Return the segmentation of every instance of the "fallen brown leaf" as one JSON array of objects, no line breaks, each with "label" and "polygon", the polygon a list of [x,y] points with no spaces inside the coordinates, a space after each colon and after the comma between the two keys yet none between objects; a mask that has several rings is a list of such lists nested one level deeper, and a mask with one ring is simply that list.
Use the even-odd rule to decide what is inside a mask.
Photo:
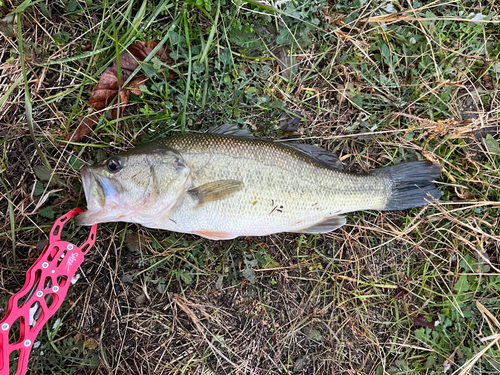
[{"label": "fallen brown leaf", "polygon": [[95,113],[88,117],[79,117],[79,126],[73,131],[68,134],[65,139],[68,141],[77,141],[81,139],[90,133],[100,117],[100,113]]},{"label": "fallen brown leaf", "polygon": [[[153,41],[135,43],[129,46],[127,50],[120,55],[120,81],[118,78],[118,65],[116,59],[112,66],[106,69],[101,76],[99,81],[92,91],[91,97],[88,103],[91,106],[97,111],[102,111],[112,104],[117,95],[119,96],[117,101],[109,113],[110,118],[115,119],[122,114],[123,110],[128,102],[131,92],[137,95],[141,93],[139,87],[145,83],[148,78],[144,75],[140,74],[131,79],[124,88],[123,85],[129,78],[142,61],[151,53],[158,43]],[[88,117],[78,119],[80,122],[78,127],[64,138],[68,141],[78,141],[90,133],[97,122],[100,115],[98,112]],[[162,46],[155,55],[159,60],[169,65],[173,65],[175,61],[169,57],[170,51]],[[170,71],[169,77],[165,77],[168,81],[175,76],[174,72]]]},{"label": "fallen brown leaf", "polygon": [[428,328],[432,330],[435,330],[435,323],[433,322],[429,322],[424,316],[418,315],[412,319],[414,325],[416,326]]}]

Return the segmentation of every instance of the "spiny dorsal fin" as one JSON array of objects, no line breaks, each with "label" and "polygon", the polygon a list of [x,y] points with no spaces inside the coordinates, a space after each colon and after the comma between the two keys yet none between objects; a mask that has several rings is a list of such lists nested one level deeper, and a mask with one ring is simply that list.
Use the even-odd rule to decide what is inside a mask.
[{"label": "spiny dorsal fin", "polygon": [[245,129],[240,129],[237,125],[229,123],[227,123],[216,127],[209,130],[208,133],[234,136],[242,138],[250,138],[254,139],[256,138],[249,130]]},{"label": "spiny dorsal fin", "polygon": [[334,154],[318,146],[306,144],[302,144],[294,142],[287,143],[283,143],[283,144],[296,150],[306,154],[311,157],[315,159],[325,166],[339,170],[343,170],[343,165],[339,158]]},{"label": "spiny dorsal fin", "polygon": [[346,222],[346,218],[342,216],[333,216],[335,217],[330,217],[325,220],[310,227],[304,229],[300,231],[295,231],[295,233],[303,233],[314,234],[327,233],[335,230],[343,226]]},{"label": "spiny dorsal fin", "polygon": [[243,188],[244,184],[242,181],[232,180],[219,180],[202,185],[195,188],[190,189],[186,192],[194,198],[198,200],[198,206],[211,202],[224,199],[230,196],[239,191]]},{"label": "spiny dorsal fin", "polygon": [[[312,145],[293,142],[283,142],[282,144],[292,148],[309,156],[315,159],[326,167],[333,168],[339,170],[343,170],[343,164],[336,155],[320,147]],[[214,134],[230,135],[242,138],[253,139],[257,138],[249,131],[245,129],[241,129],[235,124],[227,123],[211,129],[207,132]]]}]

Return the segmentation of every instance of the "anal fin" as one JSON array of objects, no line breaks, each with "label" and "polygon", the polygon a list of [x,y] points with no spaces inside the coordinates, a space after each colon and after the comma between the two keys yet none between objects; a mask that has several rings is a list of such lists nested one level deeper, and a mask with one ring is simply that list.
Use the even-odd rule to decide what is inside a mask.
[{"label": "anal fin", "polygon": [[327,233],[335,230],[343,226],[346,222],[346,218],[342,216],[333,216],[335,217],[330,217],[321,222],[318,223],[312,226],[299,231],[295,231],[295,233],[303,233],[314,234]]}]

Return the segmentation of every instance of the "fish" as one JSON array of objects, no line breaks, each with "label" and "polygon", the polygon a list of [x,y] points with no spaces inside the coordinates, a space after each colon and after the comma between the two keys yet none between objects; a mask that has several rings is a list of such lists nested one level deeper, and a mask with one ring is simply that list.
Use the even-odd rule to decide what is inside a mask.
[{"label": "fish", "polygon": [[283,232],[318,234],[331,232],[346,224],[345,213],[363,210],[401,210],[428,205],[441,197],[441,192],[433,182],[441,175],[442,165],[427,160],[403,163],[375,169],[368,173],[356,174],[343,171],[343,165],[335,154],[316,146],[298,143],[270,141],[254,137],[251,132],[228,125],[223,125],[210,132],[176,135],[144,144],[112,157],[99,164],[84,167],[81,172],[84,191],[88,210],[75,218],[78,225],[90,225],[107,222],[124,222],[140,224],[146,227],[196,235],[213,240],[227,240],[242,236],[263,236]]}]

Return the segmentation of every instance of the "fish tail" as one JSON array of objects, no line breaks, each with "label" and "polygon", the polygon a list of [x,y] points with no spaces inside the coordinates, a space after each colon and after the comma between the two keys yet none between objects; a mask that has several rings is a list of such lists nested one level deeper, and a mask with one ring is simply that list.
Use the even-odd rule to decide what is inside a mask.
[{"label": "fish tail", "polygon": [[382,210],[401,210],[416,207],[423,206],[432,202],[432,198],[437,199],[441,197],[442,193],[432,182],[440,176],[443,167],[439,164],[428,161],[418,161],[416,162],[409,162],[374,170],[372,173],[379,175],[383,175],[389,179],[392,188],[388,199],[386,205]]}]

